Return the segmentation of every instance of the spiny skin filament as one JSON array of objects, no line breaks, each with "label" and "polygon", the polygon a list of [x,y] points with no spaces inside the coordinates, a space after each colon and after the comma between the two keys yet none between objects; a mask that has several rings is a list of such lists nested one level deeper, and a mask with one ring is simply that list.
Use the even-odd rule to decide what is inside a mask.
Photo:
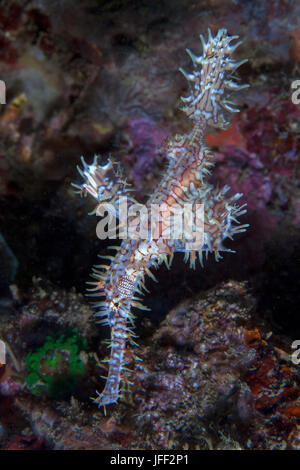
[{"label": "spiny skin filament", "polygon": [[[190,94],[182,98],[184,111],[193,123],[193,131],[184,135],[176,135],[163,144],[162,149],[168,163],[160,184],[149,198],[146,204],[148,209],[154,204],[165,204],[166,212],[157,225],[157,237],[153,239],[124,239],[114,258],[107,256],[111,263],[94,268],[90,285],[90,295],[104,299],[95,302],[96,314],[102,324],[109,325],[111,329],[109,366],[105,389],[93,400],[101,407],[117,402],[120,396],[120,381],[127,381],[127,370],[125,366],[125,355],[129,344],[135,344],[132,329],[133,321],[132,306],[146,310],[137,294],[142,294],[145,289],[144,280],[146,275],[156,280],[150,268],[157,267],[163,262],[170,268],[175,252],[183,252],[185,261],[190,261],[190,267],[195,268],[197,256],[203,267],[203,255],[214,251],[217,262],[221,257],[220,251],[229,251],[223,245],[224,240],[245,231],[248,225],[240,225],[237,218],[246,212],[245,205],[239,207],[236,202],[242,195],[238,194],[228,198],[226,196],[229,186],[218,190],[204,180],[213,167],[212,153],[205,145],[205,133],[208,127],[213,126],[222,130],[230,125],[230,120],[227,115],[238,111],[229,99],[228,93],[242,89],[248,85],[238,85],[232,74],[244,61],[236,62],[231,55],[240,43],[230,44],[239,36],[228,36],[226,30],[221,29],[214,38],[209,30],[207,43],[201,34],[203,53],[200,57],[187,50],[192,60],[194,68],[193,72],[187,73],[180,69],[190,83]],[[108,202],[116,206],[121,196],[131,196],[130,189],[122,177],[120,171],[110,159],[102,167],[98,162],[97,156],[90,166],[82,159],[83,168],[78,168],[84,181],[83,185],[74,185],[81,195],[91,195],[97,202],[96,209],[104,203]],[[182,206],[186,204],[204,204],[204,236],[201,249],[192,250],[186,233],[182,240],[166,239],[163,235],[168,226],[168,215],[174,205]]]}]

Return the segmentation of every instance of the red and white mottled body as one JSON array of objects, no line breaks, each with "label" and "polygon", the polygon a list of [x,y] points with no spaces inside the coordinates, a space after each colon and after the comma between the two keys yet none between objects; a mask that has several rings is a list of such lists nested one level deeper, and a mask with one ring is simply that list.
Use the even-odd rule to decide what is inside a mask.
[{"label": "red and white mottled body", "polygon": [[[175,251],[185,252],[185,259],[190,259],[190,265],[194,268],[197,252],[202,265],[202,256],[204,252],[215,252],[217,261],[221,251],[227,250],[223,246],[223,240],[247,229],[245,225],[239,225],[235,218],[247,211],[243,208],[236,206],[235,201],[242,195],[238,194],[228,199],[224,197],[229,187],[218,190],[204,181],[211,165],[211,152],[205,147],[204,136],[208,125],[223,129],[230,125],[225,116],[226,112],[238,112],[226,96],[226,89],[235,91],[245,87],[236,83],[231,75],[242,62],[236,63],[231,56],[233,52],[240,43],[229,45],[237,36],[230,37],[225,30],[220,30],[214,38],[210,31],[207,43],[201,35],[203,54],[198,57],[188,50],[194,66],[193,73],[184,73],[191,86],[189,97],[182,98],[184,104],[183,110],[193,122],[193,129],[189,134],[176,136],[165,143],[163,148],[168,162],[164,177],[146,204],[149,210],[155,203],[165,207],[165,211],[157,222],[155,236],[137,240],[129,239],[124,240],[110,265],[101,267],[92,274],[96,281],[91,283],[95,296],[103,296],[103,301],[94,303],[97,310],[96,316],[103,317],[103,322],[111,327],[110,357],[107,381],[104,390],[95,400],[101,407],[118,401],[120,391],[120,382],[126,376],[125,357],[127,343],[133,342],[132,338],[133,334],[129,326],[133,323],[132,306],[144,308],[135,295],[142,289],[145,275],[153,276],[149,268],[158,266],[164,261],[169,266]],[[91,166],[83,162],[83,170],[79,170],[85,181],[84,185],[76,186],[80,193],[90,193],[98,202],[98,207],[106,201],[117,205],[121,196],[128,194],[127,185],[122,181],[119,172],[114,172],[110,159],[105,166],[97,165],[97,157]],[[178,241],[164,237],[165,230],[169,227],[169,217],[175,205],[182,207],[186,204],[204,204],[204,236],[202,246],[196,250],[190,250],[191,245],[185,239]]]}]

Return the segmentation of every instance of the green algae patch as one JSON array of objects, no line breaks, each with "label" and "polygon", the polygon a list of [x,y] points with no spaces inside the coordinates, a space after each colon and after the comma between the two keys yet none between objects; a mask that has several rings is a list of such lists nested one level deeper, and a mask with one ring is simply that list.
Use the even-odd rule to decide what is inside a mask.
[{"label": "green algae patch", "polygon": [[75,389],[77,384],[86,374],[86,367],[80,356],[81,352],[87,349],[86,341],[79,335],[76,329],[58,336],[48,336],[43,346],[35,351],[31,351],[26,357],[25,361],[27,374],[26,379],[27,384],[32,393],[37,396],[46,395],[51,398],[64,398],[70,395]]}]

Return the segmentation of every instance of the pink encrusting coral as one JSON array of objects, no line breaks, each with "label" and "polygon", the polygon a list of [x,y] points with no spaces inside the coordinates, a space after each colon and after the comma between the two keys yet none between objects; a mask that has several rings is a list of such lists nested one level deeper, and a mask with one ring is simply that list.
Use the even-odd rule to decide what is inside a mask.
[{"label": "pink encrusting coral", "polygon": [[[95,302],[96,316],[102,318],[102,322],[111,327],[111,338],[109,344],[111,350],[107,380],[104,390],[94,401],[102,406],[114,403],[119,399],[121,381],[128,381],[128,370],[125,366],[126,362],[127,342],[135,344],[131,327],[134,318],[130,307],[145,308],[136,293],[141,294],[144,287],[144,277],[148,275],[155,279],[149,268],[157,267],[164,262],[169,269],[175,252],[183,252],[191,267],[195,269],[196,255],[203,266],[203,254],[214,252],[216,260],[221,258],[220,252],[229,251],[223,244],[224,240],[246,230],[247,225],[240,225],[237,218],[246,212],[245,205],[239,206],[235,203],[242,195],[238,193],[231,197],[225,197],[229,187],[218,189],[204,180],[212,167],[212,153],[205,145],[205,134],[207,129],[212,126],[218,129],[226,129],[230,122],[229,115],[238,111],[228,95],[233,91],[238,91],[248,86],[238,84],[233,74],[244,61],[236,62],[232,57],[234,50],[239,46],[240,42],[233,43],[239,36],[228,36],[226,29],[221,29],[214,38],[209,30],[207,43],[201,34],[203,50],[202,56],[197,56],[188,49],[194,68],[190,74],[182,70],[190,85],[190,95],[182,98],[183,110],[192,122],[192,131],[184,135],[176,135],[165,142],[161,148],[168,162],[165,172],[160,183],[146,203],[147,210],[156,205],[163,209],[150,232],[147,227],[147,237],[125,238],[120,247],[114,247],[118,250],[115,258],[107,256],[111,264],[97,266],[93,273],[94,280],[90,289],[95,297],[102,296],[104,300]],[[108,203],[112,204],[117,212],[121,198],[127,197],[129,209],[136,202],[132,198],[132,192],[118,169],[110,159],[101,167],[96,156],[93,163],[89,165],[82,158],[83,168],[78,169],[84,180],[83,185],[75,185],[80,194],[90,194],[97,202],[96,212]],[[170,238],[171,216],[175,208],[184,210],[186,203],[196,214],[198,205],[205,208],[202,220],[203,237],[199,246],[190,235],[200,228],[195,222],[183,228],[183,235],[180,239]],[[132,215],[126,223],[130,226],[137,218]]]},{"label": "pink encrusting coral", "polygon": [[138,191],[143,188],[144,183],[145,173],[150,179],[152,175],[151,168],[155,162],[159,161],[159,148],[162,143],[167,137],[167,133],[162,130],[153,120],[147,117],[139,119],[132,119],[127,122],[124,128],[124,134],[128,144],[128,148],[125,155],[125,160],[131,168],[129,178],[135,183],[135,187]]}]

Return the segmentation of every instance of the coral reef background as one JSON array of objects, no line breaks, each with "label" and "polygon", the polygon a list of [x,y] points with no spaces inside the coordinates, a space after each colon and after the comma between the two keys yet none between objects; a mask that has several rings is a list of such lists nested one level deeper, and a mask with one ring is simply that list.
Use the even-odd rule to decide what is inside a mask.
[{"label": "coral reef background", "polygon": [[[300,338],[299,306],[300,288],[300,200],[299,135],[300,105],[293,104],[291,83],[300,78],[300,6],[298,1],[221,0],[109,1],[94,0],[28,1],[15,0],[0,2],[0,79],[6,81],[6,104],[0,105],[0,338],[8,345],[7,364],[0,367],[0,448],[10,449],[300,449],[299,366],[292,362],[292,342]],[[76,167],[82,154],[88,162],[95,153],[114,156],[125,168],[127,179],[136,189],[140,203],[155,188],[166,163],[158,148],[166,137],[187,130],[188,123],[179,108],[179,97],[185,94],[187,84],[177,68],[190,69],[185,46],[200,54],[199,33],[205,34],[209,26],[213,32],[224,26],[231,35],[239,34],[244,43],[237,50],[236,59],[249,58],[238,74],[252,86],[235,97],[241,110],[227,131],[209,133],[207,143],[216,152],[212,183],[231,186],[232,193],[242,192],[249,209],[242,222],[251,224],[249,230],[227,246],[237,251],[216,263],[213,256],[193,272],[177,254],[171,272],[162,267],[156,274],[158,283],[147,280],[151,293],[144,299],[151,312],[138,313],[136,330],[143,360],[134,370],[132,392],[105,415],[89,401],[102,370],[97,363],[107,354],[101,339],[108,339],[109,330],[94,324],[93,313],[84,294],[91,267],[99,251],[105,255],[108,243],[98,240],[95,233],[96,217],[87,216],[92,205],[74,195],[69,183],[76,180]],[[47,338],[51,337],[55,356],[47,357],[47,380],[59,380],[61,369],[54,366],[60,356],[69,367],[74,356],[60,338],[75,329],[85,347],[76,349],[76,362],[86,373],[58,396],[32,393],[27,376],[39,362],[26,369],[32,352],[46,351]]]}]

